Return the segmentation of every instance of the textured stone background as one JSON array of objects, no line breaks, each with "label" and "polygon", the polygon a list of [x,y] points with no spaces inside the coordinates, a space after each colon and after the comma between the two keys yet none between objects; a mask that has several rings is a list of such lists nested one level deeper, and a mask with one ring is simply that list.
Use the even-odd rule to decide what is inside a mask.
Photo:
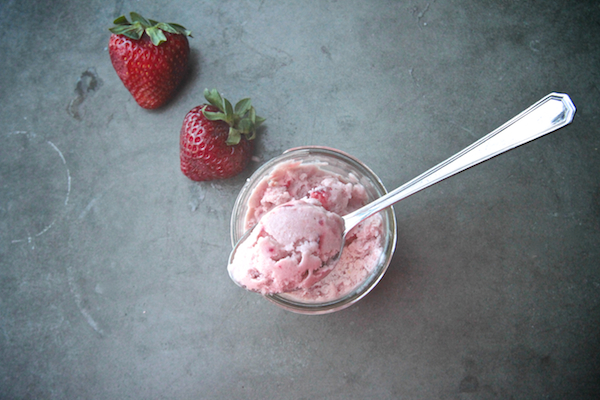
[{"label": "textured stone background", "polygon": [[[486,0],[336,1],[139,1],[0,1],[0,345],[0,399],[30,399],[600,399],[600,192],[599,186],[600,4],[596,0],[574,2]],[[396,206],[399,240],[392,264],[378,287],[358,304],[342,312],[323,316],[301,316],[280,310],[257,295],[240,290],[228,278],[225,267],[229,251],[229,216],[236,196],[246,177],[262,163],[290,147],[322,144],[350,152],[375,170],[388,188],[395,188],[479,138],[553,90],[570,94],[578,109],[574,124],[419,193]],[[165,109],[149,112],[138,107],[112,70],[107,51],[108,29],[114,17],[135,10],[149,18],[178,22],[192,30],[192,75],[175,99]],[[224,182],[192,183],[179,172],[178,135],[185,113],[202,102],[205,87],[218,89],[234,101],[249,95],[266,122],[258,135],[257,160],[240,176]]]}]

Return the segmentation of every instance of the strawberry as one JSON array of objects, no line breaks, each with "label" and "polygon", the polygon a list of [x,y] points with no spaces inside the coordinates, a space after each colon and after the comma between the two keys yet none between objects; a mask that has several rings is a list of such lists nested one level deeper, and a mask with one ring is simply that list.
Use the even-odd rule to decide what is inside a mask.
[{"label": "strawberry", "polygon": [[243,171],[248,164],[253,153],[256,127],[265,120],[257,115],[248,98],[239,101],[234,107],[214,89],[210,91],[206,88],[204,95],[209,104],[202,104],[192,109],[185,117],[180,133],[180,163],[182,172],[189,178],[196,181],[203,181],[228,178],[236,175]]},{"label": "strawberry", "polygon": [[159,23],[153,20],[148,20],[133,11],[131,15],[132,24],[123,15],[114,21],[115,26],[109,29],[112,33],[109,40],[109,56],[118,76],[140,106],[147,109],[154,109],[163,105],[170,100],[183,80],[188,69],[189,47],[187,36],[191,36],[191,32],[180,25],[171,23]]},{"label": "strawberry", "polygon": [[317,200],[321,203],[322,207],[328,210],[329,210],[329,206],[328,202],[330,195],[330,190],[327,189],[329,188],[318,188],[320,189],[311,190],[309,193],[309,197]]}]

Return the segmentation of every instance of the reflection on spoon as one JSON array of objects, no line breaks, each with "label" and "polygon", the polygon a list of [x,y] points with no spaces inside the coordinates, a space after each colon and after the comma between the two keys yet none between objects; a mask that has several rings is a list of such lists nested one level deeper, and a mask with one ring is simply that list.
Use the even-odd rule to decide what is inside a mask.
[{"label": "reflection on spoon", "polygon": [[551,93],[509,121],[463,150],[386,195],[343,217],[330,213],[319,205],[307,200],[297,200],[277,207],[263,216],[256,226],[248,231],[238,242],[230,255],[228,270],[233,281],[244,288],[264,294],[281,293],[309,287],[325,277],[332,270],[342,253],[346,235],[363,220],[413,194],[493,157],[568,125],[573,120],[576,108],[567,94]]}]

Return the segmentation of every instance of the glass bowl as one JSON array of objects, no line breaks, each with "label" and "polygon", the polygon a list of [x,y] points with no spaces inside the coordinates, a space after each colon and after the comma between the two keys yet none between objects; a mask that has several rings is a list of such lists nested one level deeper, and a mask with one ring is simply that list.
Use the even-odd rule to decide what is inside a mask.
[{"label": "glass bowl", "polygon": [[[338,175],[354,184],[358,183],[364,187],[367,197],[366,202],[370,202],[388,192],[375,173],[359,160],[341,151],[332,148],[313,146],[307,146],[290,149],[261,166],[246,182],[239,194],[234,205],[230,222],[232,247],[242,237],[246,230],[245,226],[249,201],[258,185],[269,177],[273,171],[283,164],[290,162],[298,162],[304,165],[316,165],[321,169]],[[302,314],[323,314],[342,310],[357,302],[369,293],[382,278],[389,265],[394,252],[397,238],[395,214],[393,208],[389,207],[379,213],[382,220],[382,250],[375,265],[362,282],[353,289],[337,298],[324,300],[300,298],[293,293],[265,295],[265,298],[283,309]]]}]

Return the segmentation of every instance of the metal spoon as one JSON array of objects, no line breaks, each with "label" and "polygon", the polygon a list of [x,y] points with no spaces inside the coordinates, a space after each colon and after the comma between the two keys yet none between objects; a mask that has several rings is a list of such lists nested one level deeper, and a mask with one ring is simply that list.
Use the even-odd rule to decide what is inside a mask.
[{"label": "metal spoon", "polygon": [[[422,190],[469,168],[507,151],[559,129],[571,123],[576,112],[576,108],[568,95],[559,93],[551,93],[504,124],[456,154],[396,189],[357,210],[342,217],[344,221],[344,231],[341,241],[341,248],[337,256],[327,262],[324,267],[332,268],[339,258],[342,252],[346,236],[354,227],[367,218]],[[229,259],[230,265],[237,249],[249,235],[251,229],[238,241],[231,254]]]},{"label": "metal spoon", "polygon": [[464,149],[403,185],[357,210],[344,216],[345,227],[344,236],[359,223],[370,216],[420,191],[469,168],[514,148],[557,130],[571,123],[576,111],[575,106],[567,94],[551,93],[540,100],[504,124]]}]

